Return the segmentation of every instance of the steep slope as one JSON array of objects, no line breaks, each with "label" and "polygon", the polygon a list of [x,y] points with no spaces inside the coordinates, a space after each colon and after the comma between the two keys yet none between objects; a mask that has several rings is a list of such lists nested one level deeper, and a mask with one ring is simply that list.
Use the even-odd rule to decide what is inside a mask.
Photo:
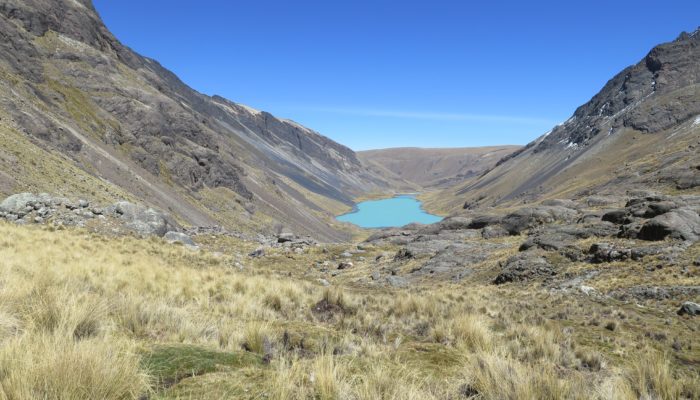
[{"label": "steep slope", "polygon": [[608,82],[600,92],[584,105],[578,108],[571,118],[531,143],[520,151],[500,161],[497,166],[479,178],[438,196],[430,203],[433,208],[455,211],[464,207],[470,208],[528,202],[557,197],[579,197],[594,194],[617,194],[643,187],[667,192],[680,191],[697,192],[700,181],[700,50],[700,33],[696,32],[689,34],[683,33],[675,41],[657,46],[640,62],[625,69]]},{"label": "steep slope", "polygon": [[366,192],[382,190],[388,185],[382,178],[364,168],[353,151],[303,126],[232,102],[218,96],[210,97],[194,91],[155,61],[137,54],[121,44],[104,26],[90,0],[1,0],[0,5],[0,165],[0,190],[4,195],[21,190],[50,191],[65,195],[88,195],[107,198],[135,198],[171,212],[185,223],[195,225],[221,224],[240,229],[266,230],[279,223],[326,240],[344,239],[346,234],[329,225],[331,215],[349,207],[352,198]]},{"label": "steep slope", "polygon": [[447,187],[454,184],[479,175],[491,168],[502,158],[518,150],[521,146],[492,146],[488,147],[466,148],[392,148],[357,152],[360,159],[368,164],[372,163],[377,164],[400,178],[424,188],[441,187]]}]

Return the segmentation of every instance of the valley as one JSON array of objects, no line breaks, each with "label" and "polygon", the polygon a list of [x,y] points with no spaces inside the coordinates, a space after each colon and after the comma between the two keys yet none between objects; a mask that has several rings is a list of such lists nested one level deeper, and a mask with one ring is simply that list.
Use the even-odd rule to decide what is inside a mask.
[{"label": "valley", "polygon": [[392,148],[357,152],[295,122],[223,98],[199,93],[157,62],[126,47],[107,29],[90,0],[1,0],[0,5],[0,289],[0,399],[589,399],[700,399],[700,30],[652,48],[645,58],[620,72],[566,121],[524,146],[499,145],[468,148]]}]

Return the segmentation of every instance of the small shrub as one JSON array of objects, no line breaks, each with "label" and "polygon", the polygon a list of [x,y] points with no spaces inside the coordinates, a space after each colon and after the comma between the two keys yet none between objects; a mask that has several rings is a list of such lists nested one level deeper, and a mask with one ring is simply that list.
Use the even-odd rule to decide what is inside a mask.
[{"label": "small shrub", "polygon": [[242,345],[245,350],[262,355],[267,355],[271,353],[271,343],[270,339],[269,328],[267,324],[254,321],[256,322],[250,322],[246,327],[244,334],[244,341]]},{"label": "small shrub", "polygon": [[603,358],[599,353],[595,352],[589,352],[580,350],[575,353],[577,358],[580,360],[581,367],[593,371],[599,371],[603,366]]},{"label": "small shrub", "polygon": [[630,385],[636,394],[637,398],[650,399],[676,399],[680,398],[682,385],[680,381],[673,376],[668,358],[664,354],[654,351],[650,351],[645,354],[641,354],[634,360],[627,374],[627,379]]}]

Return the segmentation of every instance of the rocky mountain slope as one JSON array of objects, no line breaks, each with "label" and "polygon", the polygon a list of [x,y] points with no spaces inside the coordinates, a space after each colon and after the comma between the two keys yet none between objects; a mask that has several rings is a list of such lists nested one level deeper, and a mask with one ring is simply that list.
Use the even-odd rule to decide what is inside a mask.
[{"label": "rocky mountain slope", "polygon": [[303,126],[230,101],[218,96],[210,97],[194,91],[152,59],[141,56],[120,43],[105,27],[89,0],[1,0],[0,5],[0,175],[0,193],[9,194],[23,191],[44,192],[67,196],[85,196],[98,200],[137,200],[169,212],[186,225],[221,225],[239,229],[268,230],[278,223],[300,232],[312,232],[319,238],[337,241],[348,235],[330,224],[332,214],[349,208],[352,198],[366,192],[383,190],[388,185],[384,179],[365,169],[353,151]]},{"label": "rocky mountain slope", "polygon": [[467,148],[393,148],[358,152],[359,158],[369,164],[376,164],[393,175],[423,188],[447,187],[480,175],[488,169],[492,168],[500,159],[518,150],[521,146],[491,146],[487,147]]},{"label": "rocky mountain slope", "polygon": [[463,207],[470,208],[510,205],[556,197],[575,198],[584,197],[594,193],[617,195],[639,187],[654,188],[665,192],[682,191],[696,192],[700,182],[700,41],[700,33],[682,33],[675,41],[657,46],[640,62],[625,69],[608,82],[599,93],[587,103],[578,108],[570,119],[534,141],[518,152],[501,160],[497,166],[479,178],[436,196],[431,207],[455,211]]}]

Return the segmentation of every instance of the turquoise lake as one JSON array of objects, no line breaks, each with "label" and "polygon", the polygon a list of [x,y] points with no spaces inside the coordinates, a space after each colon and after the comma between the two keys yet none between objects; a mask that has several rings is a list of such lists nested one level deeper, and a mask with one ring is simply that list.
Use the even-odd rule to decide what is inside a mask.
[{"label": "turquoise lake", "polygon": [[389,199],[375,200],[362,202],[356,205],[356,209],[353,212],[336,217],[340,221],[349,222],[364,228],[400,227],[410,223],[419,223],[428,224],[438,222],[443,219],[441,217],[427,213],[421,207],[421,202],[411,195],[401,195]]}]

